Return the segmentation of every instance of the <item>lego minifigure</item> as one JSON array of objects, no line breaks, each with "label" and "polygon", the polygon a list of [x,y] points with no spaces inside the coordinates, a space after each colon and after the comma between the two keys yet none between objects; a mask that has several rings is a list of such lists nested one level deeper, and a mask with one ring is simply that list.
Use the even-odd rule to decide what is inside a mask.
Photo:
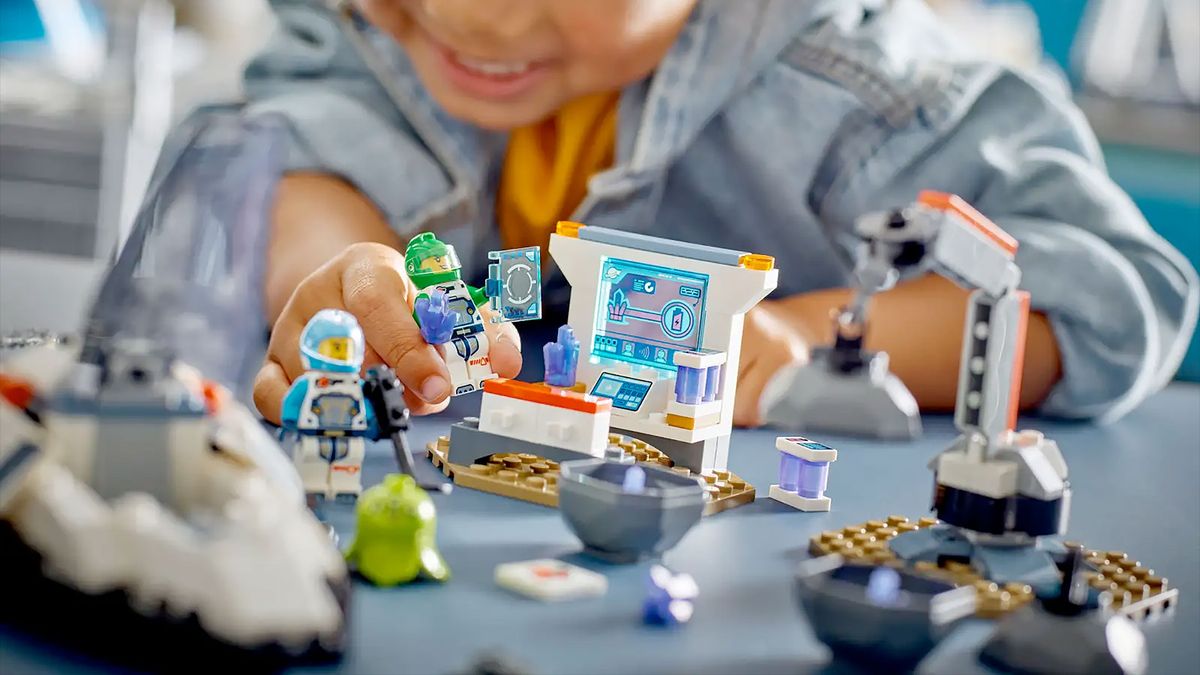
[{"label": "lego minifigure", "polygon": [[489,341],[479,307],[489,301],[485,289],[468,286],[461,278],[461,266],[453,246],[443,243],[432,233],[419,233],[409,241],[405,254],[405,266],[408,276],[421,291],[414,303],[414,316],[426,341],[434,345],[448,345],[442,349],[452,381],[453,395],[469,393],[480,388],[484,380],[496,377],[491,367]]},{"label": "lego minifigure", "polygon": [[643,604],[643,621],[647,624],[669,626],[677,626],[688,622],[694,613],[693,601],[698,595],[698,586],[691,575],[684,573],[675,573],[661,565],[653,565],[649,571],[647,579],[647,594]]},{"label": "lego minifigure", "polygon": [[282,427],[298,433],[299,439],[292,454],[306,492],[321,494],[328,498],[344,495],[358,496],[361,491],[361,466],[365,453],[365,436],[375,436],[374,409],[364,396],[363,384],[358,375],[362,362],[365,345],[362,331],[354,317],[343,310],[327,309],[320,311],[309,321],[301,335],[301,355],[306,372],[294,381],[283,402]]},{"label": "lego minifigure", "polygon": [[410,582],[419,576],[436,581],[446,581],[451,573],[436,547],[436,511],[432,500],[417,484],[412,476],[405,474],[390,474],[379,484],[366,491],[356,507],[356,530],[355,537],[346,553],[346,558],[364,578],[378,586],[391,586]]}]

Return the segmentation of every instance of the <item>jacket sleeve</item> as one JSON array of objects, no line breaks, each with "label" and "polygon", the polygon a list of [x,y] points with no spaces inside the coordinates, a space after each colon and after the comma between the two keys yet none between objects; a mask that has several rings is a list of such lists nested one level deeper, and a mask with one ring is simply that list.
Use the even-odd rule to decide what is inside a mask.
[{"label": "jacket sleeve", "polygon": [[[394,226],[407,216],[404,210],[429,201],[447,191],[449,182],[441,168],[416,138],[415,133],[347,37],[342,20],[320,0],[270,0],[279,24],[266,46],[248,65],[243,76],[248,115],[279,113],[289,122],[290,136],[288,170],[321,172],[341,177],[372,199]],[[390,44],[380,51],[384,58],[399,58],[399,50]]]},{"label": "jacket sleeve", "polygon": [[1179,365],[1196,324],[1198,285],[1195,269],[1151,228],[1129,197],[1108,178],[1096,139],[1063,87],[994,65],[956,65],[937,93],[906,125],[891,130],[831,199],[828,210],[849,221],[855,214],[910,202],[922,188],[957,193],[1020,240],[1017,262],[1023,271],[1022,287],[1031,292],[1034,308],[1048,316],[1062,354],[1063,376],[1043,405],[1044,412],[1065,417],[1116,419],[1167,383]]}]

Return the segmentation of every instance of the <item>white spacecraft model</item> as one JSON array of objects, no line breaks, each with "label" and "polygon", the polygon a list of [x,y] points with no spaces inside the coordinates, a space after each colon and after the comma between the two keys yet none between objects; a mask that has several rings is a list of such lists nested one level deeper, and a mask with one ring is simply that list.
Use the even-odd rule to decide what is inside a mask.
[{"label": "white spacecraft model", "polygon": [[[98,295],[82,340],[75,345],[26,348],[0,363],[0,530],[6,539],[7,575],[30,571],[29,585],[48,584],[77,591],[80,599],[124,596],[129,609],[149,619],[195,627],[229,648],[293,656],[337,654],[341,650],[350,582],[344,562],[324,527],[307,509],[298,476],[276,442],[229,390],[245,384],[245,346],[257,337],[257,277],[267,230],[263,223],[279,173],[278,129],[269,122],[246,122],[234,116],[215,115],[194,125],[182,152],[175,153]],[[30,550],[34,570],[11,570],[16,545]]]}]

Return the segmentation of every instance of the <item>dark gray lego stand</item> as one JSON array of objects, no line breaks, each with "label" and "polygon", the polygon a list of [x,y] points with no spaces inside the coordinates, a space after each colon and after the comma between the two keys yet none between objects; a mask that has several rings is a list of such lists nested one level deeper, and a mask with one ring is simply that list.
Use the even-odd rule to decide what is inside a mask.
[{"label": "dark gray lego stand", "polygon": [[[828,662],[828,651],[816,641],[794,602],[793,569],[807,554],[808,538],[815,533],[893,514],[927,516],[932,482],[925,462],[953,439],[953,428],[948,416],[927,417],[925,437],[912,443],[884,443],[820,437],[840,451],[831,469],[828,492],[834,503],[830,513],[800,513],[764,497],[778,467],[773,430],[736,431],[730,455],[730,469],[759,488],[757,502],[703,519],[664,560],[671,568],[693,574],[701,589],[691,623],[673,630],[641,625],[640,609],[649,562],[619,567],[586,559],[556,510],[461,488],[433,498],[438,508],[438,544],[454,574],[448,584],[421,583],[384,590],[356,582],[348,650],[340,664],[294,672],[395,673],[458,673],[482,651],[497,647],[538,674],[669,673],[688,674],[850,672],[847,666]],[[1069,536],[1093,548],[1124,550],[1164,576],[1183,593],[1171,618],[1145,625],[1152,673],[1190,673],[1200,658],[1200,487],[1200,385],[1174,384],[1120,422],[1106,426],[1022,420],[1057,440],[1069,463],[1074,495]],[[546,604],[509,594],[492,583],[497,563],[557,556],[607,575],[610,589],[603,598]],[[3,629],[0,633],[0,672],[103,673],[107,666]],[[989,622],[963,625],[924,661],[921,671],[949,673],[988,672],[973,663],[973,653],[992,630]],[[445,416],[415,420],[411,441],[416,449],[445,431],[449,423],[478,409],[477,393],[457,400]],[[363,484],[372,485],[395,467],[390,448],[377,443],[368,450]],[[327,510],[346,547],[353,530],[353,506],[335,503]],[[419,468],[434,473],[423,459]]]}]

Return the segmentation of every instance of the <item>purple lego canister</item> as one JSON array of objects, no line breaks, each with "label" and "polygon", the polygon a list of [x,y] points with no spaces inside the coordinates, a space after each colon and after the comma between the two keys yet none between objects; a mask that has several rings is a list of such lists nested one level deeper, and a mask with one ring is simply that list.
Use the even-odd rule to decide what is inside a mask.
[{"label": "purple lego canister", "polygon": [[775,445],[780,452],[779,483],[771,486],[769,494],[772,498],[804,511],[829,510],[831,502],[824,494],[827,483],[830,462],[836,461],[837,451],[823,444],[801,437],[778,437]]}]

